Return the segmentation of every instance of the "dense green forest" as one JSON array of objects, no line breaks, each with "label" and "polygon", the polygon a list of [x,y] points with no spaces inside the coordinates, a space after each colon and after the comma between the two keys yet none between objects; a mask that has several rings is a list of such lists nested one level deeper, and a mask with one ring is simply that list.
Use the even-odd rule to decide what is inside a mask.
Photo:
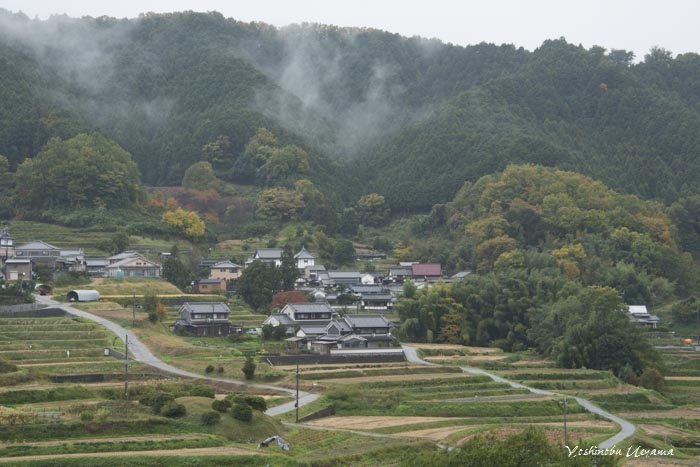
[{"label": "dense green forest", "polygon": [[51,137],[65,138],[97,129],[129,152],[139,166],[144,182],[150,185],[179,185],[188,166],[207,159],[206,145],[221,143],[217,170],[225,181],[253,182],[237,161],[259,127],[269,128],[285,145],[296,144],[308,153],[312,182],[329,190],[332,186],[346,202],[374,191],[384,196],[393,212],[420,212],[451,199],[465,180],[473,181],[515,162],[530,162],[580,172],[602,181],[615,190],[669,203],[698,194],[700,131],[700,58],[695,53],[673,57],[670,51],[655,48],[637,64],[630,52],[594,47],[588,50],[560,39],[548,41],[532,52],[506,45],[482,44],[464,47],[368,29],[345,29],[320,25],[304,25],[278,29],[259,23],[242,23],[215,13],[148,14],[136,19],[54,17],[43,22],[2,11],[0,18],[0,103],[0,151],[14,168],[25,158],[34,157]]}]

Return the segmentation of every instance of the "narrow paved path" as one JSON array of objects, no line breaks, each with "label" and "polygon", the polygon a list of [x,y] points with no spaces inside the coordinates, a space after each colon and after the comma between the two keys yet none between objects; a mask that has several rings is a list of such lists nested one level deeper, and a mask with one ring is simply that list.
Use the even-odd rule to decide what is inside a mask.
[{"label": "narrow paved path", "polygon": [[[494,381],[507,384],[514,388],[525,389],[535,394],[562,397],[566,397],[574,399],[589,412],[596,414],[616,423],[620,426],[620,432],[599,444],[599,448],[604,449],[611,448],[617,444],[632,436],[636,429],[633,424],[602,409],[585,399],[530,387],[526,386],[522,384],[510,381],[494,374],[478,368],[466,367],[460,367],[465,372],[483,375],[490,377]],[[403,345],[402,347],[408,361],[414,363],[432,366],[438,366],[438,364],[422,360],[417,354],[417,348]]]},{"label": "narrow paved path", "polygon": [[[211,377],[190,372],[173,366],[164,362],[154,355],[134,334],[123,327],[109,320],[58,302],[44,296],[36,296],[37,303],[61,309],[72,315],[89,319],[108,329],[124,340],[128,338],[128,348],[134,360],[147,364],[162,371],[181,376],[220,382],[230,383],[267,390],[282,392],[296,398],[296,391],[288,388],[270,385],[249,383],[241,380]],[[296,400],[267,409],[265,413],[271,416],[277,415],[294,410],[296,406]],[[299,407],[317,400],[319,395],[299,390]]]}]

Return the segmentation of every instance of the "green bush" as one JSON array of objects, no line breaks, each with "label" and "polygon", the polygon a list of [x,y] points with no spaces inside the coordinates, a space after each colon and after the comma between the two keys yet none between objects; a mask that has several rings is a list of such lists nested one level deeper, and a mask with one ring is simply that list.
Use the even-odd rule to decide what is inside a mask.
[{"label": "green bush", "polygon": [[254,378],[255,371],[256,367],[256,365],[252,357],[247,357],[244,365],[242,369],[246,379],[250,380]]},{"label": "green bush", "polygon": [[248,422],[252,420],[253,416],[253,412],[250,406],[244,403],[240,402],[235,404],[232,408],[231,413],[232,417],[236,419],[241,421]]},{"label": "green bush", "polygon": [[208,375],[209,374],[213,373],[215,369],[214,365],[210,365],[212,364],[206,366],[205,371]]},{"label": "green bush", "polygon": [[165,405],[161,408],[160,414],[166,417],[172,418],[181,417],[186,414],[186,410],[185,405],[174,402],[170,402]]},{"label": "green bush", "polygon": [[227,399],[222,399],[224,400],[214,400],[211,405],[212,409],[218,412],[224,413],[232,406],[232,402],[231,401]]},{"label": "green bush", "polygon": [[220,420],[220,413],[216,411],[209,411],[211,412],[206,412],[201,415],[201,420],[202,424],[208,426],[212,426],[218,424]]},{"label": "green bush", "polygon": [[173,402],[175,398],[172,394],[163,392],[157,392],[157,393],[150,395],[139,400],[139,403],[142,405],[150,406],[154,414],[161,413],[161,409],[167,404]]},{"label": "green bush", "polygon": [[9,373],[17,371],[17,366],[3,359],[0,359],[0,374],[7,373]]},{"label": "green bush", "polygon": [[263,412],[267,409],[266,401],[263,397],[259,396],[243,394],[231,394],[226,397],[226,401],[227,400],[234,404],[242,403],[247,405],[253,409]]}]

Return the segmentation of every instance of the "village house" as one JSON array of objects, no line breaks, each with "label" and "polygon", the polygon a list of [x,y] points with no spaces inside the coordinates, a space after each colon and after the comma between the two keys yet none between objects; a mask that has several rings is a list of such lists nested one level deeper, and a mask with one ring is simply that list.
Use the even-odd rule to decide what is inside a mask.
[{"label": "village house", "polygon": [[303,245],[302,248],[294,257],[297,265],[298,270],[304,270],[308,267],[313,267],[315,264],[315,256],[306,250]]},{"label": "village house", "polygon": [[29,259],[19,258],[9,258],[4,261],[3,274],[6,281],[11,282],[20,282],[30,280],[32,276],[32,264]]},{"label": "village house", "polygon": [[340,351],[362,351],[382,349],[391,349],[394,345],[394,340],[391,334],[392,323],[381,314],[349,314],[332,319],[325,327],[317,326],[301,326],[293,337],[287,339],[288,347],[299,349],[303,348],[321,354],[331,354]]},{"label": "village house", "polygon": [[255,261],[260,261],[264,263],[273,264],[279,267],[282,261],[283,248],[258,248],[245,262],[246,267],[253,263]]},{"label": "village house", "polygon": [[226,280],[222,279],[200,279],[197,283],[197,292],[204,294],[215,294],[221,292],[226,292],[227,288],[227,284]]},{"label": "village house", "polygon": [[426,281],[442,279],[443,276],[441,266],[439,263],[416,263],[411,266],[411,278],[416,281],[419,280]]},{"label": "village house", "polygon": [[45,264],[52,269],[73,272],[85,272],[85,256],[83,250],[78,248],[59,248],[46,242],[40,241],[33,241],[14,248],[14,256],[17,258],[28,259],[36,263],[41,263]]},{"label": "village house", "polygon": [[179,309],[180,318],[174,323],[174,332],[179,334],[184,333],[202,337],[209,336],[227,336],[232,334],[239,335],[243,335],[243,326],[238,324],[232,324],[229,318],[230,310],[225,303],[217,302],[205,302],[197,303],[185,302]]},{"label": "village house", "polygon": [[290,334],[294,333],[302,325],[325,325],[331,320],[334,315],[334,311],[328,303],[324,302],[318,303],[314,302],[308,303],[290,303],[286,305],[277,313],[272,313],[263,323],[263,325],[281,326],[285,326]]},{"label": "village house", "polygon": [[214,264],[210,268],[209,279],[220,279],[227,281],[237,279],[242,275],[242,266],[236,264],[228,260],[223,261],[219,261]]},{"label": "village house", "polygon": [[638,323],[642,325],[649,326],[656,329],[658,322],[661,320],[658,316],[650,314],[647,309],[645,305],[628,305],[628,312],[630,321]]},{"label": "village house", "polygon": [[109,263],[106,267],[106,276],[115,278],[130,277],[146,277],[157,278],[161,276],[161,265],[146,259],[143,255],[133,251],[127,251],[111,257],[107,258]]}]

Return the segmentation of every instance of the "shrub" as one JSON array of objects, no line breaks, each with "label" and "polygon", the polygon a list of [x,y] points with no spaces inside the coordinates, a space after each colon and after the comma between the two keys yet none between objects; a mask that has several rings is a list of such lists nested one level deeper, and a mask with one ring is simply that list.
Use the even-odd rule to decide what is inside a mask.
[{"label": "shrub", "polygon": [[212,409],[218,412],[225,413],[232,405],[231,401],[227,399],[222,399],[224,400],[214,400],[211,405]]},{"label": "shrub", "polygon": [[185,416],[186,410],[185,405],[174,402],[169,402],[161,409],[160,414],[166,417],[172,418]]},{"label": "shrub", "polygon": [[213,373],[215,369],[215,367],[214,366],[210,364],[205,368],[205,372],[208,374]]},{"label": "shrub", "polygon": [[640,378],[640,384],[644,387],[648,389],[652,389],[658,391],[662,391],[665,385],[665,380],[661,373],[655,368],[651,367],[644,370]]},{"label": "shrub", "polygon": [[157,393],[150,395],[139,400],[139,403],[142,405],[150,406],[154,414],[160,413],[162,408],[167,404],[174,401],[174,396],[171,394],[163,392],[157,392]]},{"label": "shrub", "polygon": [[215,397],[215,393],[214,388],[206,385],[192,385],[188,392],[188,396],[193,396],[213,398]]},{"label": "shrub", "polygon": [[219,366],[217,369],[217,373],[219,374],[223,374],[224,373],[224,369],[223,366]]},{"label": "shrub", "polygon": [[201,420],[202,424],[208,426],[212,426],[218,424],[220,420],[220,413],[215,411],[209,411],[211,412],[206,412],[201,415]]},{"label": "shrub", "polygon": [[249,395],[241,394],[232,394],[226,397],[226,399],[235,404],[239,403],[243,403],[249,406],[254,410],[258,410],[264,412],[267,408],[266,402],[264,398],[260,396]]},{"label": "shrub", "polygon": [[250,380],[254,378],[255,368],[256,370],[256,365],[252,357],[247,357],[244,365],[242,369],[246,379]]},{"label": "shrub", "polygon": [[251,407],[246,404],[241,402],[235,404],[232,408],[231,413],[232,417],[236,419],[241,421],[248,422],[252,420],[253,414]]},{"label": "shrub", "polygon": [[0,359],[0,374],[5,373],[9,373],[17,371],[17,366],[3,359]]}]

